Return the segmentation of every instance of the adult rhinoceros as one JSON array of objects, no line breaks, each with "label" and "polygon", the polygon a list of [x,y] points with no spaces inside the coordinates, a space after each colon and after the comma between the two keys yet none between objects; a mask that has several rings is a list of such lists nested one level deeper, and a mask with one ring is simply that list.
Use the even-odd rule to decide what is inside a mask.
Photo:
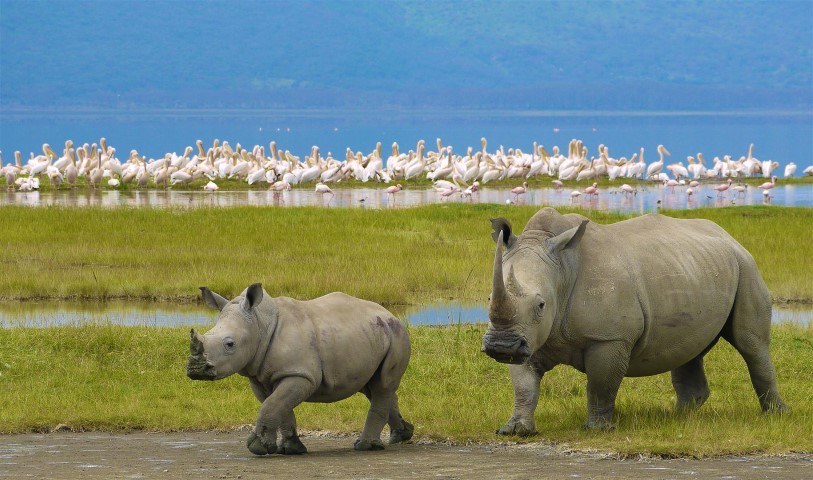
[{"label": "adult rhinoceros", "polygon": [[[204,335],[191,331],[190,355],[187,365],[187,375],[194,380],[216,380],[238,373],[249,378],[252,391],[261,404],[256,425],[247,442],[248,449],[256,455],[305,453],[306,449],[297,436],[293,408],[302,402],[335,402],[362,391],[370,400],[370,408],[360,437],[355,443],[356,450],[375,450],[384,448],[379,436],[385,423],[390,425],[390,443],[408,440],[412,436],[413,426],[404,420],[399,413],[396,391],[410,358],[410,343],[407,331],[398,319],[380,305],[336,292],[308,301],[300,301],[285,297],[271,298],[259,284],[253,284],[231,302],[202,286],[201,291],[205,304],[221,312],[216,325]],[[278,432],[283,442],[277,447]]]},{"label": "adult rhinoceros", "polygon": [[769,355],[771,298],[751,255],[719,226],[707,220],[682,220],[652,214],[609,225],[597,225],[578,214],[563,215],[547,207],[531,218],[521,236],[515,236],[507,219],[492,219],[493,237],[497,243],[489,311],[490,326],[483,338],[483,351],[497,361],[508,363],[515,394],[514,414],[497,433],[527,435],[535,432],[534,416],[542,375],[558,364],[570,365],[587,374],[587,428],[608,428],[611,424],[616,395],[623,378],[659,374],[670,370],[679,408],[701,405],[709,396],[709,390],[703,367],[703,357],[721,337],[730,342],[745,359],[762,411],[786,409],[777,391],[774,368]]}]

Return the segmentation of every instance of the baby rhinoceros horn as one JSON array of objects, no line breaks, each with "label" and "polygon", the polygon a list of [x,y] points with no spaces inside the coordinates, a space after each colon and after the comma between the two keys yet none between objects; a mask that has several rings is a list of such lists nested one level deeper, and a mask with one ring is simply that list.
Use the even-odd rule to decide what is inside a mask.
[{"label": "baby rhinoceros horn", "polygon": [[204,352],[204,345],[201,339],[199,334],[193,329],[191,329],[190,334],[190,354],[193,356],[201,356]]}]

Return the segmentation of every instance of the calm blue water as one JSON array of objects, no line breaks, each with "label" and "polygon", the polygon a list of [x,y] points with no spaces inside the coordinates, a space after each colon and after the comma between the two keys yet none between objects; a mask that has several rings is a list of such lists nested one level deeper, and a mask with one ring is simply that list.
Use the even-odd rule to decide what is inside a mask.
[{"label": "calm blue water", "polygon": [[[187,325],[196,326],[213,325],[217,318],[217,312],[194,305],[175,307],[168,304],[113,303],[109,304],[80,304],[61,302],[35,303],[18,303],[0,303],[0,328],[27,327],[44,327],[62,325],[108,324],[158,326],[178,326]],[[393,312],[411,325],[448,325],[482,323],[488,323],[488,314],[486,306],[449,303],[410,308],[403,312]],[[808,305],[773,307],[772,323],[791,323],[799,325],[810,325],[813,321],[813,309]]]},{"label": "calm blue water", "polygon": [[313,144],[342,158],[346,147],[367,152],[380,140],[388,152],[391,142],[398,141],[403,151],[414,148],[418,139],[425,139],[430,148],[435,149],[435,138],[439,137],[462,155],[468,145],[480,149],[479,137],[486,136],[491,151],[502,145],[530,151],[533,140],[551,148],[554,144],[564,148],[572,137],[583,139],[593,155],[601,143],[608,146],[612,157],[630,156],[644,146],[649,163],[657,159],[656,146],[663,143],[672,153],[671,161],[685,161],[686,156],[702,152],[708,160],[728,153],[735,158],[746,154],[750,143],[755,143],[755,157],[779,161],[782,167],[793,160],[799,167],[797,174],[813,162],[813,114],[792,116],[751,115],[747,116],[712,115],[609,115],[591,116],[562,113],[538,114],[523,112],[470,116],[464,113],[422,114],[391,112],[315,113],[301,112],[282,115],[233,113],[190,116],[183,112],[121,116],[59,114],[11,116],[0,112],[0,149],[4,154],[4,162],[13,161],[13,150],[40,153],[42,143],[49,143],[60,152],[66,139],[72,139],[76,144],[97,142],[103,135],[118,151],[123,160],[131,148],[149,157],[158,157],[170,151],[180,152],[199,138],[209,146],[214,138],[248,146],[266,145],[273,140],[296,155],[306,154]]}]

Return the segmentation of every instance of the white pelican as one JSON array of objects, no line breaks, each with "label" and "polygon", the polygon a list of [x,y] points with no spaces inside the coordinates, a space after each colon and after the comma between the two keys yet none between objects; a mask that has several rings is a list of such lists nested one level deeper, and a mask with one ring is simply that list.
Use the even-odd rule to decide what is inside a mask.
[{"label": "white pelican", "polygon": [[651,163],[647,168],[646,173],[646,177],[650,178],[659,174],[663,168],[664,160],[664,155],[671,156],[667,149],[662,145],[658,145],[657,149],[660,157],[659,161]]}]

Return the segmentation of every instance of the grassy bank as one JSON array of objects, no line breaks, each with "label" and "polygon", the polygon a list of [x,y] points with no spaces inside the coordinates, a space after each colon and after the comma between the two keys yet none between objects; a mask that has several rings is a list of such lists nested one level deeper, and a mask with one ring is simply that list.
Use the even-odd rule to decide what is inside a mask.
[{"label": "grassy bank", "polygon": [[[185,377],[184,367],[188,350],[187,328],[90,326],[0,329],[0,433],[47,430],[61,423],[77,429],[137,429],[160,430],[230,428],[255,422],[258,405],[245,379],[237,376],[218,382],[194,382]],[[672,409],[675,397],[668,374],[651,377],[625,379],[618,397],[617,430],[600,433],[582,431],[586,405],[584,375],[569,367],[558,367],[544,377],[536,420],[540,435],[534,439],[565,443],[575,448],[602,448],[629,453],[640,452],[675,455],[705,455],[760,452],[813,452],[813,406],[808,399],[813,398],[813,328],[785,325],[773,327],[772,355],[777,369],[781,393],[793,411],[784,415],[761,415],[742,357],[723,341],[705,358],[712,396],[697,412],[678,415]],[[413,356],[399,392],[402,414],[415,425],[420,437],[461,441],[500,441],[494,432],[510,415],[513,399],[506,365],[497,363],[479,352],[483,326],[459,326],[442,328],[412,327]],[[305,404],[297,408],[299,429],[350,432],[361,430],[368,403],[358,395],[336,404]]]},{"label": "grassy bank", "polygon": [[[397,180],[387,184],[376,182],[362,182],[358,180],[352,180],[330,183],[331,189],[363,188],[383,189],[390,185],[400,184],[406,189],[422,189],[431,188],[434,182],[424,177],[407,180]],[[84,192],[105,190],[134,191],[140,190],[132,184],[123,184],[114,189],[107,185],[107,179],[103,180],[101,188],[95,188],[90,185],[85,177],[79,178],[73,187],[63,183],[58,189],[53,187],[47,177],[42,175],[39,192],[70,191]],[[568,188],[583,188],[595,182],[602,188],[619,187],[625,183],[637,188],[657,185],[657,182],[626,178],[610,180],[607,176],[594,179],[574,180],[564,180],[563,185]],[[500,180],[493,180],[480,186],[484,188],[511,188],[527,182],[530,188],[552,187],[551,181],[556,177],[536,176],[529,179],[515,178]],[[264,182],[248,185],[245,180],[233,179],[216,179],[215,182],[221,191],[239,191],[248,190],[263,191],[269,189],[269,184]],[[185,185],[168,186],[156,185],[151,179],[147,186],[141,190],[162,190],[166,189],[179,191],[200,190],[209,182],[209,178],[203,177]],[[803,177],[783,178],[778,180],[777,185],[801,185],[813,183],[813,176],[801,176]],[[762,177],[741,177],[734,179],[736,184],[756,186],[770,180]],[[314,190],[315,182],[304,184],[292,185],[293,189]],[[713,179],[703,179],[702,183],[712,185],[723,183],[724,179],[717,178]],[[4,178],[0,178],[0,189],[6,189],[7,185]]]},{"label": "grassy bank", "polygon": [[[118,209],[50,207],[0,207],[0,260],[4,274],[0,276],[0,301],[27,299],[82,299],[90,301],[116,298],[134,300],[197,301],[197,287],[204,284],[228,296],[235,295],[248,285],[260,280],[271,294],[307,298],[338,290],[388,305],[415,304],[449,301],[484,301],[488,293],[494,247],[488,217],[507,216],[519,231],[536,211],[537,207],[451,204],[392,210],[244,207],[205,209]],[[703,217],[719,223],[753,254],[775,300],[813,302],[813,242],[813,209],[776,207],[737,207],[665,212],[669,215],[686,218]],[[610,223],[632,217],[627,214],[580,211],[598,223]]]}]

